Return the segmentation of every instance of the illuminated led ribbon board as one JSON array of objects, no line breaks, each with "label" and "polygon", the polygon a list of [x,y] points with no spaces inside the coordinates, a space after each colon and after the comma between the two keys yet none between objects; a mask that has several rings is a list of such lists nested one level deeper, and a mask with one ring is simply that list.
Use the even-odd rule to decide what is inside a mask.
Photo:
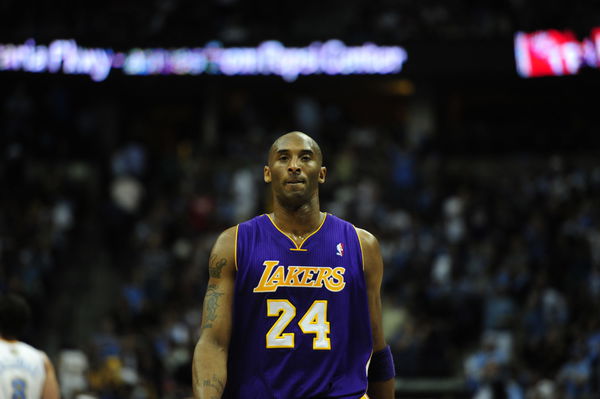
[{"label": "illuminated led ribbon board", "polygon": [[530,33],[518,32],[515,36],[515,55],[517,71],[520,76],[529,77],[574,75],[578,73],[582,67],[600,68],[600,28],[594,28],[589,37],[579,41],[573,32],[569,31],[547,30]]},{"label": "illuminated led ribbon board", "polygon": [[360,46],[347,46],[341,41],[335,39],[322,42],[314,42],[306,47],[285,47],[280,41],[266,41],[255,47],[238,47],[224,48],[219,42],[212,42],[201,48],[155,49],[133,49],[127,52],[116,52],[111,49],[80,47],[75,40],[56,40],[47,45],[36,44],[35,39],[29,39],[23,44],[0,44],[0,71],[23,71],[35,73],[56,73],[89,75],[93,80],[99,82],[105,80],[112,70],[120,70],[127,75],[225,75],[229,76],[242,75],[277,75],[290,82],[296,80],[298,76],[319,74],[334,75],[367,74],[394,74],[400,72],[407,59],[407,54],[404,48],[397,46],[380,46],[370,43],[366,43]]}]

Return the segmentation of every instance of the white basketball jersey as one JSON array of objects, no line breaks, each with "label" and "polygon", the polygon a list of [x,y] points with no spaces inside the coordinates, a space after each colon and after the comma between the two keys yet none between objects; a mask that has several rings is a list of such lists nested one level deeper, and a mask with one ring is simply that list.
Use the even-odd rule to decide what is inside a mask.
[{"label": "white basketball jersey", "polygon": [[22,342],[14,341],[7,341],[0,338],[0,399],[37,399],[41,398],[44,383],[46,376],[44,364],[44,356],[42,352],[29,345]]}]

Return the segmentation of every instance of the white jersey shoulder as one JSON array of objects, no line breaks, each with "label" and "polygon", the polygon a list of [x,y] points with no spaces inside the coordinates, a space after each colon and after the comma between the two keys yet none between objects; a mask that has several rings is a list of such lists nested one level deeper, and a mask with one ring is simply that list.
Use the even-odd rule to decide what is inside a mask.
[{"label": "white jersey shoulder", "polygon": [[44,354],[30,345],[17,341],[8,341],[0,339],[0,398],[13,398],[36,399],[41,398],[46,375],[44,364]]}]

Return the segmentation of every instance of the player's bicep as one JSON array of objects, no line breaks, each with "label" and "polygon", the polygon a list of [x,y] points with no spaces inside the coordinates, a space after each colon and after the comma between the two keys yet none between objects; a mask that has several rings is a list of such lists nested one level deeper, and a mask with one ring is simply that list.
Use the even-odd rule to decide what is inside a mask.
[{"label": "player's bicep", "polygon": [[210,339],[216,341],[222,345],[226,344],[229,339],[231,328],[231,309],[232,303],[231,294],[231,290],[228,283],[222,281],[218,282],[209,282],[204,299],[201,329],[201,339]]},{"label": "player's bicep", "polygon": [[383,275],[383,262],[378,241],[371,233],[357,228],[363,251],[364,269],[371,326],[373,341],[373,350],[376,351],[383,349],[386,345],[383,333],[382,322],[381,287]]},{"label": "player's bicep", "polygon": [[209,279],[204,300],[202,317],[201,332],[201,340],[208,340],[216,342],[221,346],[227,346],[231,332],[231,321],[234,285],[235,273],[235,227],[227,230],[219,237],[212,250],[208,265]]}]

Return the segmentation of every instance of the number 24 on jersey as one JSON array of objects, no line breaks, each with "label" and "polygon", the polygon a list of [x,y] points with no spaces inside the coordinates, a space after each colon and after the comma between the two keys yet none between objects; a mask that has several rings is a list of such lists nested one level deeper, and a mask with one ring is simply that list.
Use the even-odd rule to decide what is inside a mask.
[{"label": "number 24 on jersey", "polygon": [[[283,332],[296,315],[296,307],[286,299],[267,299],[267,315],[270,317],[278,317],[278,318],[266,335],[266,348],[294,348],[295,344],[295,333],[287,333]],[[330,331],[330,324],[327,320],[327,300],[315,300],[307,311],[297,323],[304,334],[315,334],[313,341],[313,350],[331,350],[331,344],[329,336]]]}]

